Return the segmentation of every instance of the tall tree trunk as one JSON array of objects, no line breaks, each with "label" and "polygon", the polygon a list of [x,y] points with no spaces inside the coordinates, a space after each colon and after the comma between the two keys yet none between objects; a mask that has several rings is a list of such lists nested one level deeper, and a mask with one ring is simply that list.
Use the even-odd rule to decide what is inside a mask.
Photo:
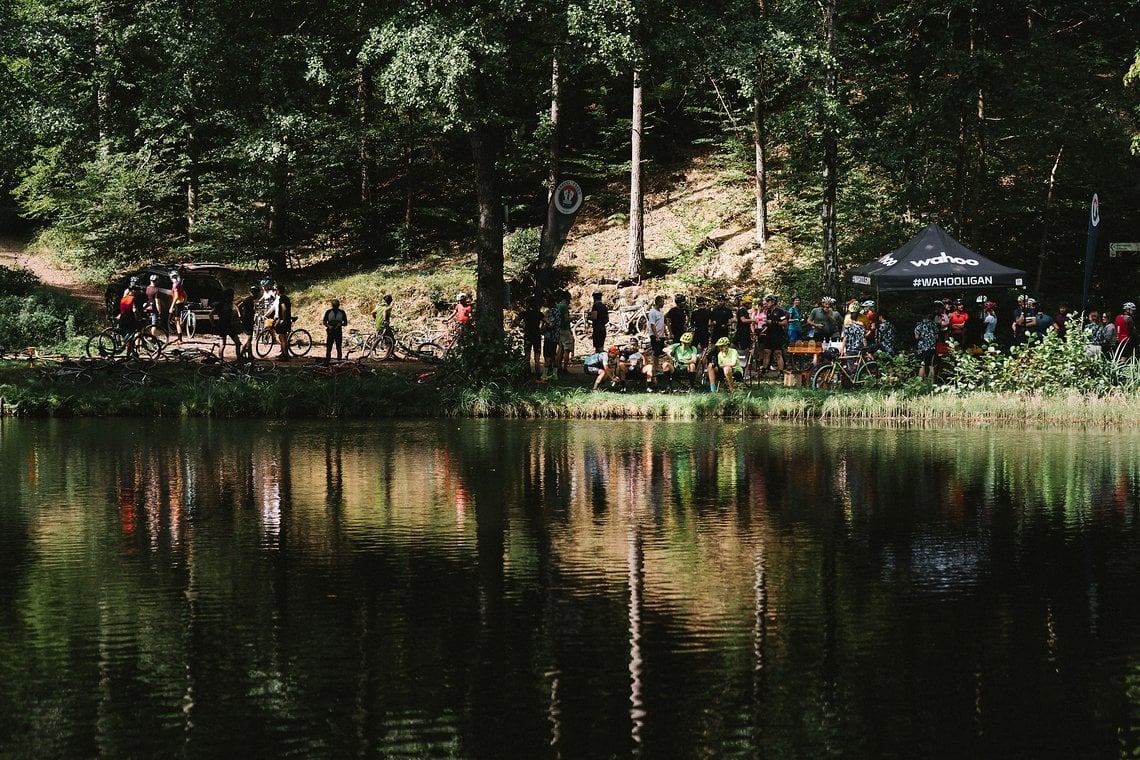
[{"label": "tall tree trunk", "polygon": [[280,278],[287,270],[287,227],[289,212],[289,169],[287,159],[278,159],[273,166],[273,186],[270,209],[268,235],[269,239],[268,268],[275,278]]},{"label": "tall tree trunk", "polygon": [[100,156],[106,156],[110,153],[112,128],[111,124],[110,83],[110,64],[107,60],[109,31],[102,1],[94,3],[95,50],[94,73],[93,80],[98,149]]},{"label": "tall tree trunk", "polygon": [[558,213],[552,200],[553,194],[561,179],[560,172],[561,144],[561,79],[557,52],[552,60],[550,116],[551,120],[550,142],[548,151],[547,206],[546,220],[542,232],[540,250],[540,266],[543,270],[538,273],[538,279],[542,280],[542,271],[552,266],[559,243],[558,238]]},{"label": "tall tree trunk", "polygon": [[[837,129],[832,117],[826,116],[823,134],[823,198],[821,214],[823,255],[823,285],[825,293],[839,295],[838,255],[836,221],[836,203],[838,180],[838,138]],[[823,0],[823,39],[826,59],[825,88],[828,99],[835,105],[839,102],[838,71],[834,56],[836,51],[834,41],[837,10],[836,0]]]},{"label": "tall tree trunk", "polygon": [[631,149],[630,209],[629,218],[628,277],[634,279],[639,278],[643,272],[645,260],[644,249],[644,206],[642,186],[642,144],[644,111],[643,106],[643,90],[641,80],[641,70],[638,66],[633,73],[633,89]]},{"label": "tall tree trunk", "polygon": [[371,73],[363,63],[358,62],[356,66],[357,90],[357,125],[359,132],[358,158],[360,167],[359,201],[362,209],[371,209],[374,204],[374,168],[375,162],[371,140],[368,134],[368,118],[372,95]]},{"label": "tall tree trunk", "polygon": [[405,172],[404,190],[405,194],[404,203],[404,229],[407,234],[411,232],[414,218],[415,186],[415,133],[409,114],[404,114],[403,119],[407,130],[404,148]]},{"label": "tall tree trunk", "polygon": [[487,344],[503,338],[504,293],[503,230],[501,200],[496,175],[497,146],[492,128],[483,126],[475,129],[470,135],[475,171],[475,183],[478,217],[476,240],[477,266],[475,325],[479,341]]},{"label": "tall tree trunk", "polygon": [[1049,235],[1049,223],[1051,216],[1051,207],[1059,164],[1064,150],[1063,144],[1057,154],[1048,179],[1044,210],[1041,223],[1041,242],[1038,259],[1038,266],[1034,290],[1040,292],[1041,284],[1046,260]]},{"label": "tall tree trunk", "polygon": [[[974,127],[975,134],[974,175],[971,182],[969,215],[970,223],[969,241],[975,250],[980,250],[983,244],[982,238],[981,197],[986,175],[986,152],[987,148],[985,116],[985,91],[982,84],[978,82],[976,93],[976,119]],[[979,43],[978,37],[984,35],[984,30],[979,30],[975,14],[972,10],[970,22],[970,55],[973,60],[978,54]],[[977,72],[978,67],[974,65],[972,69]]]},{"label": "tall tree trunk", "polygon": [[200,183],[200,171],[199,160],[200,150],[195,129],[192,122],[187,131],[186,145],[187,157],[187,181],[186,214],[187,242],[194,242],[194,234],[199,203]]},{"label": "tall tree trunk", "polygon": [[761,59],[758,63],[758,76],[755,84],[754,101],[754,129],[753,134],[755,158],[755,173],[756,215],[755,244],[762,249],[766,248],[768,233],[767,200],[765,112],[763,100],[763,63]]}]

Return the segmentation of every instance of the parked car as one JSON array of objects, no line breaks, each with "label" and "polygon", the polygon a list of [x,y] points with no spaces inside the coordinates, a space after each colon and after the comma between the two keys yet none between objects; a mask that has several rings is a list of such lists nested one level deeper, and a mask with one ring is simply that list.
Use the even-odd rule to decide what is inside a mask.
[{"label": "parked car", "polygon": [[233,288],[238,272],[222,264],[204,262],[199,263],[167,264],[154,263],[123,274],[110,283],[105,292],[105,303],[108,319],[113,320],[118,313],[119,300],[132,277],[138,277],[139,286],[145,288],[149,285],[151,276],[155,274],[165,315],[169,307],[171,295],[171,271],[182,271],[189,304],[196,317],[198,332],[214,332],[211,303],[220,299],[227,288]]}]

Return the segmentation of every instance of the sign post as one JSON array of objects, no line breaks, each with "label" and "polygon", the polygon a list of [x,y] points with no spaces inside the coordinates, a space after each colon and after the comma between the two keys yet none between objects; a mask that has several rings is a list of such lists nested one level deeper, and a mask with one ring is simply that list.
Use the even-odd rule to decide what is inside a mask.
[{"label": "sign post", "polygon": [[544,232],[543,244],[539,259],[536,280],[537,290],[541,292],[548,272],[552,269],[558,253],[565,242],[584,200],[584,196],[581,186],[574,180],[567,179],[559,182],[549,199],[548,216],[549,240]]},{"label": "sign post", "polygon": [[1100,223],[1099,202],[1098,196],[1095,192],[1091,199],[1086,249],[1081,311],[1082,315],[1087,314],[1089,293]]}]

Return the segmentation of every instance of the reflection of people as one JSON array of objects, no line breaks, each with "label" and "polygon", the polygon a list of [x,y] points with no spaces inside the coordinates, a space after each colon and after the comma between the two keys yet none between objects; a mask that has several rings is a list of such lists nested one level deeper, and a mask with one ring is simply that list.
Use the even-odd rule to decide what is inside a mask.
[{"label": "reflection of people", "polygon": [[326,329],[326,363],[330,360],[334,345],[338,361],[342,358],[343,327],[349,323],[346,312],[340,308],[340,301],[332,298],[329,309],[323,314],[322,323]]}]

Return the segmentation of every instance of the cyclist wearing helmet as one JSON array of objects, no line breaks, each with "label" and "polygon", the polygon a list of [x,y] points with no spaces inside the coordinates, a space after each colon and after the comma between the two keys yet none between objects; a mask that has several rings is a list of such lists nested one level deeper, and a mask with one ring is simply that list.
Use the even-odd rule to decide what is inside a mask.
[{"label": "cyclist wearing helmet", "polygon": [[693,390],[693,378],[697,375],[700,356],[699,350],[694,344],[694,337],[692,332],[685,332],[680,337],[678,342],[667,347],[665,351],[673,360],[673,376],[685,382],[688,390]]},{"label": "cyclist wearing helmet", "polygon": [[988,301],[983,304],[983,320],[984,328],[982,336],[983,343],[992,344],[996,341],[996,333],[997,319],[995,311],[996,305],[992,302]]},{"label": "cyclist wearing helmet", "polygon": [[261,288],[257,286],[250,286],[248,295],[238,305],[239,324],[241,331],[245,336],[238,353],[239,358],[244,357],[252,359],[252,341],[255,330],[255,322],[258,302],[262,293]]},{"label": "cyclist wearing helmet", "polygon": [[456,321],[461,328],[468,324],[472,315],[473,307],[467,294],[463,292],[459,292],[456,296],[455,317]]},{"label": "cyclist wearing helmet", "polygon": [[956,341],[960,347],[965,345],[966,339],[967,327],[970,317],[966,310],[965,305],[962,299],[957,299],[955,303],[954,310],[949,316],[949,337]]},{"label": "cyclist wearing helmet", "polygon": [[674,341],[678,341],[681,335],[685,333],[688,321],[688,313],[686,303],[686,297],[682,294],[676,294],[674,298],[674,304],[664,315],[669,331],[670,336]]},{"label": "cyclist wearing helmet", "polygon": [[291,299],[287,295],[284,288],[278,284],[275,291],[275,298],[271,307],[270,315],[274,318],[274,329],[277,335],[280,350],[278,356],[280,361],[290,361],[289,337],[292,327]]},{"label": "cyclist wearing helmet", "polygon": [[730,345],[729,337],[720,337],[708,353],[708,366],[707,371],[709,382],[710,391],[716,393],[718,388],[718,376],[723,377],[731,393],[735,390],[734,377],[735,370],[740,367],[740,357],[738,351]]},{"label": "cyclist wearing helmet", "polygon": [[1137,306],[1134,302],[1129,301],[1123,304],[1121,314],[1116,317],[1115,326],[1117,344],[1115,350],[1120,358],[1131,358],[1135,352],[1134,347],[1135,337],[1134,313]]},{"label": "cyclist wearing helmet", "polygon": [[188,306],[188,297],[183,276],[178,270],[172,270],[169,275],[171,282],[171,295],[170,314],[174,321],[175,327],[176,342],[181,344],[183,331],[183,312]]}]

